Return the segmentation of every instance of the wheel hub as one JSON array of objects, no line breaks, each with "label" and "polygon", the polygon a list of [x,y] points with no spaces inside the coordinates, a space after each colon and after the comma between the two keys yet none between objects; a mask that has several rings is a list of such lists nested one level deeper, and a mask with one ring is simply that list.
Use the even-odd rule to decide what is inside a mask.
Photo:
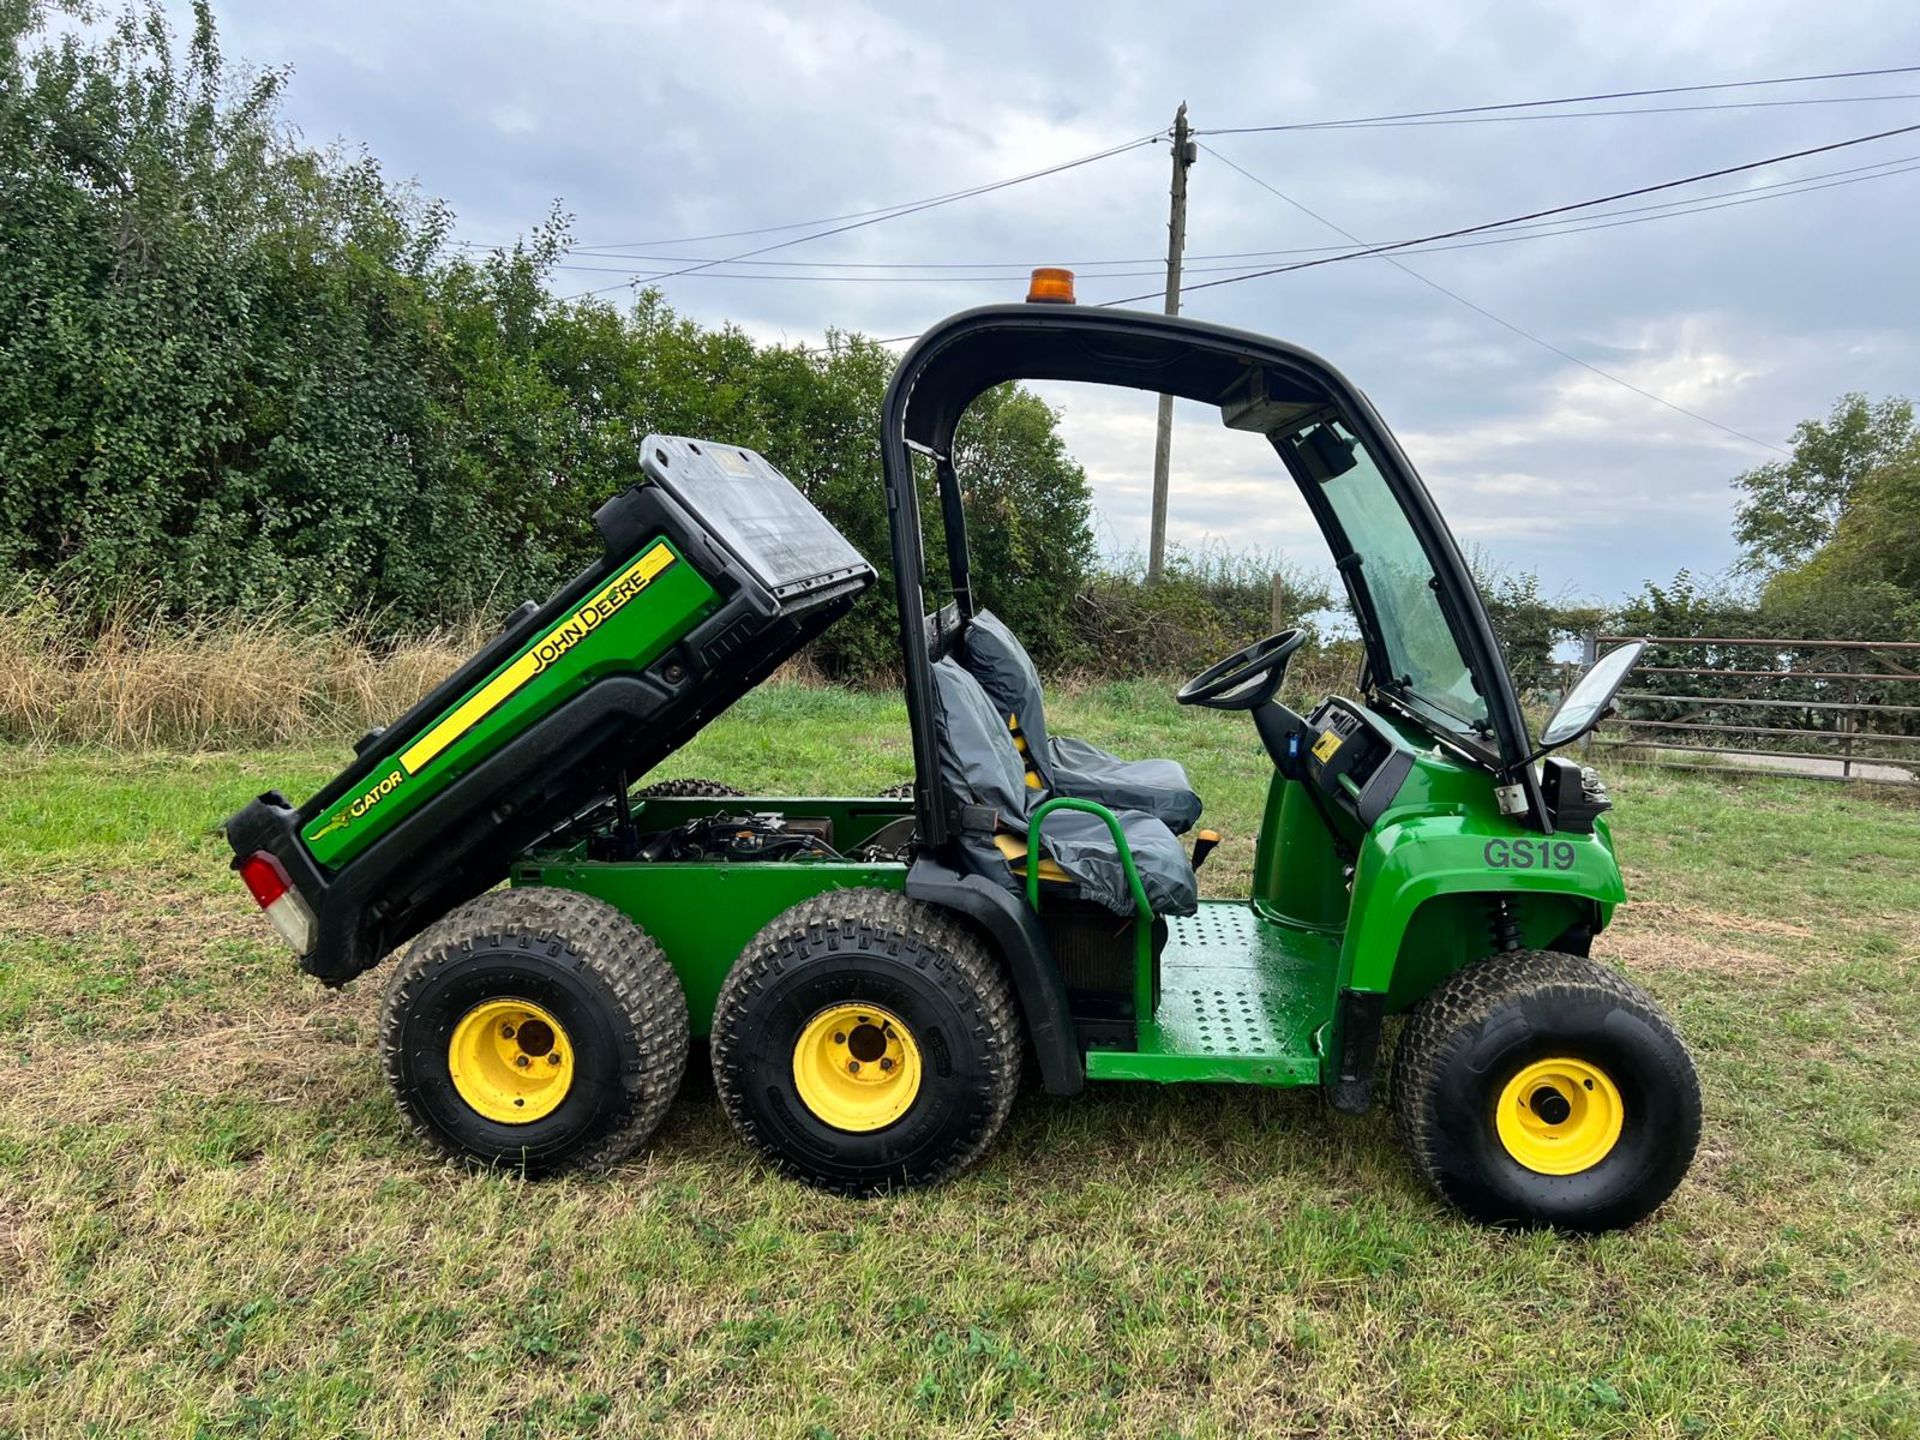
[{"label": "wheel hub", "polygon": [[1506,1082],[1495,1108],[1496,1133],[1507,1154],[1525,1168],[1544,1175],[1573,1175],[1590,1169],[1605,1159],[1618,1143],[1624,1124],[1624,1104],[1618,1087],[1601,1067],[1574,1057],[1553,1057],[1525,1066]]},{"label": "wheel hub", "polygon": [[824,1009],[805,1026],[794,1047],[792,1068],[795,1087],[803,1104],[825,1124],[850,1133],[866,1133],[886,1127],[907,1112],[919,1093],[922,1065],[919,1048],[905,1024],[888,1010],[865,1004],[841,1004]]},{"label": "wheel hub", "polygon": [[1552,1086],[1543,1086],[1532,1094],[1528,1103],[1531,1110],[1547,1126],[1563,1125],[1571,1116],[1571,1103],[1566,1096]]},{"label": "wheel hub", "polygon": [[506,1124],[527,1124],[551,1114],[569,1094],[574,1074],[574,1050],[564,1027],[545,1009],[524,1000],[500,998],[483,1002],[470,1009],[456,1024],[448,1045],[448,1068],[456,1092],[465,1103],[487,1119]]}]

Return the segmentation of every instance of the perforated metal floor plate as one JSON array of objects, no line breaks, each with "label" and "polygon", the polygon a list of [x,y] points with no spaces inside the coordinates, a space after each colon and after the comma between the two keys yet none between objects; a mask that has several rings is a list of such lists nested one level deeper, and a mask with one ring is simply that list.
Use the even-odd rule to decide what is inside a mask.
[{"label": "perforated metal floor plate", "polygon": [[1156,1015],[1136,1051],[1092,1051],[1086,1056],[1089,1078],[1177,1081],[1207,1080],[1282,1085],[1317,1082],[1320,1062],[1313,1045],[1314,1033],[1331,1017],[1339,944],[1338,937],[1281,926],[1263,919],[1245,902],[1207,902],[1191,917],[1173,918],[1162,962],[1162,994]]}]

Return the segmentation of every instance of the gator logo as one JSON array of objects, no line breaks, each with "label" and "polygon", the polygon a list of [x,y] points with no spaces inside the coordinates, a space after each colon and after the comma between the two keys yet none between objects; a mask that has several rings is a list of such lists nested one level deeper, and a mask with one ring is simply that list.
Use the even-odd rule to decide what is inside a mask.
[{"label": "gator logo", "polygon": [[364,815],[402,783],[407,777],[401,769],[394,769],[363,794],[354,800],[346,812],[354,818]]},{"label": "gator logo", "polygon": [[348,827],[352,821],[365,815],[408,778],[403,770],[397,768],[392,770],[342,809],[323,825],[309,833],[308,839],[312,841]]}]

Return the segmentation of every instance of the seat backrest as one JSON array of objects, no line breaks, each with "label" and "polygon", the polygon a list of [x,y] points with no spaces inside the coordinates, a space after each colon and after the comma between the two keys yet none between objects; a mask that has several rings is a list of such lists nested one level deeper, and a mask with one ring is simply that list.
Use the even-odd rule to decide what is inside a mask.
[{"label": "seat backrest", "polygon": [[953,659],[943,659],[933,666],[936,695],[936,727],[942,784],[965,803],[993,808],[1003,826],[1024,833],[1029,804],[1039,796],[1026,785],[1025,769],[1006,723],[979,682]]},{"label": "seat backrest", "polygon": [[1033,788],[1051,787],[1053,776],[1042,688],[1036,667],[1018,637],[990,611],[979,610],[969,619],[960,652],[968,672],[977,680],[1000,711],[1000,720],[1019,738],[1025,753]]}]

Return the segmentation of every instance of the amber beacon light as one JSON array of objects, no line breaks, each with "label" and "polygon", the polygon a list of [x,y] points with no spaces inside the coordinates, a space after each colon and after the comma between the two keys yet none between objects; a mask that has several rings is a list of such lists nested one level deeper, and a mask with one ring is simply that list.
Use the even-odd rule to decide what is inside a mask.
[{"label": "amber beacon light", "polygon": [[1046,303],[1069,304],[1075,303],[1073,271],[1064,268],[1040,267],[1032,271],[1027,299],[1028,303]]}]

